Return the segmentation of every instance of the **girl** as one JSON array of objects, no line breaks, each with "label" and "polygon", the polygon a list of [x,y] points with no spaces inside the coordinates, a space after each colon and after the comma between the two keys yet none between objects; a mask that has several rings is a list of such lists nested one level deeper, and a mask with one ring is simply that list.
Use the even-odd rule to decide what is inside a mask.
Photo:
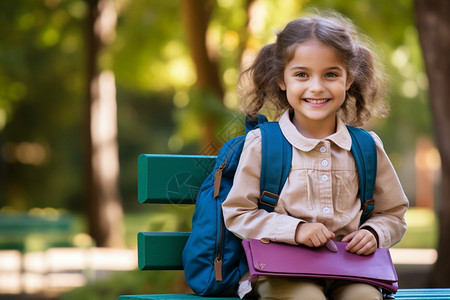
[{"label": "girl", "polygon": [[[375,54],[361,43],[351,22],[335,14],[328,17],[315,16],[293,20],[277,35],[276,42],[263,47],[253,63],[241,76],[241,84],[248,75],[252,84],[245,97],[248,102],[246,112],[253,116],[268,102],[272,103],[280,117],[279,124],[283,134],[293,147],[291,171],[273,213],[258,208],[259,188],[261,165],[261,133],[257,129],[248,134],[231,191],[223,204],[223,212],[227,228],[241,239],[263,238],[273,241],[317,247],[325,245],[330,239],[348,242],[347,251],[361,255],[370,255],[378,248],[389,248],[400,241],[406,229],[404,217],[408,202],[397,176],[379,138],[375,133],[371,133],[376,142],[378,159],[376,185],[374,193],[375,208],[371,216],[364,224],[360,224],[361,208],[358,192],[358,175],[355,162],[351,152],[351,138],[345,124],[361,126],[373,115],[380,113],[375,104],[383,96],[380,73],[375,66]],[[260,277],[252,287],[243,277],[237,293],[242,297],[252,289],[260,299],[321,299],[348,300],[383,299],[379,289],[368,284],[336,280],[326,280],[273,277]]]}]

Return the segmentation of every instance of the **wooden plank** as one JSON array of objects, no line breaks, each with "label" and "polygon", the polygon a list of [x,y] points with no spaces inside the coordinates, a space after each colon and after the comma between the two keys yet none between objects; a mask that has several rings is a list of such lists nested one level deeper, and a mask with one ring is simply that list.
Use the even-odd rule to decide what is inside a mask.
[{"label": "wooden plank", "polygon": [[142,203],[184,204],[191,204],[195,203],[195,198],[202,183],[207,176],[212,170],[215,165],[216,156],[189,155],[161,155],[143,154],[138,157],[138,200]]},{"label": "wooden plank", "polygon": [[189,232],[140,232],[138,235],[138,265],[140,270],[181,270],[183,269],[181,257],[184,246],[190,234]]}]

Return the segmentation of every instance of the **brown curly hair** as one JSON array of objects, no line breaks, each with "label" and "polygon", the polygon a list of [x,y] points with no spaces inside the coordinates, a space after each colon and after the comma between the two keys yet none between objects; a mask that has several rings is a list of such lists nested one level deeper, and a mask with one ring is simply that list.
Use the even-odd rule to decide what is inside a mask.
[{"label": "brown curly hair", "polygon": [[354,126],[362,126],[372,116],[385,116],[388,107],[382,100],[386,92],[386,85],[384,73],[378,62],[378,55],[367,46],[370,40],[361,34],[357,35],[357,30],[350,20],[334,12],[327,12],[327,15],[317,15],[295,19],[287,24],[285,28],[277,34],[276,41],[263,47],[259,52],[252,64],[241,73],[239,80],[239,90],[242,98],[245,113],[255,117],[260,110],[268,104],[273,105],[277,119],[286,109],[290,108],[285,91],[281,90],[277,82],[283,79],[284,68],[293,57],[297,46],[311,39],[315,39],[336,49],[338,56],[346,67],[350,77],[355,79],[347,93],[345,101],[338,113],[345,123]]}]

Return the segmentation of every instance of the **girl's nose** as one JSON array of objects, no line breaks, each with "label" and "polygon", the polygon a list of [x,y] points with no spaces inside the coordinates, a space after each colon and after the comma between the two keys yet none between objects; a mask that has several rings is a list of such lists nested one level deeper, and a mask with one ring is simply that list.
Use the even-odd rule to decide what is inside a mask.
[{"label": "girl's nose", "polygon": [[323,91],[324,89],[322,80],[319,78],[311,78],[310,84],[311,83],[309,88],[311,92],[318,93]]}]

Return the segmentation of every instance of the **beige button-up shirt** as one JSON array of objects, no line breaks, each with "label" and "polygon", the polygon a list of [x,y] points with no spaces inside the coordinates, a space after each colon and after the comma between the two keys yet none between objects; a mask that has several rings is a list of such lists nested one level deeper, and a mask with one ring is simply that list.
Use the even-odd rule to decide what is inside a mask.
[{"label": "beige button-up shirt", "polygon": [[399,242],[406,231],[405,214],[408,207],[408,202],[395,171],[384,149],[381,141],[375,133],[370,132],[376,142],[378,159],[376,183],[374,193],[375,207],[372,215],[364,224],[360,225],[361,205],[358,192],[359,182],[356,165],[351,150],[351,137],[343,121],[338,120],[336,133],[322,140],[310,139],[301,135],[290,120],[289,111],[285,111],[279,122],[283,134],[292,145],[293,151],[291,170],[274,211],[270,213],[262,209],[258,209],[258,200],[260,195],[261,147],[261,133],[259,129],[249,132],[246,138],[244,147],[231,191],[222,206],[226,227],[241,239],[257,238],[255,239],[267,238],[273,241],[295,244],[296,228],[300,222],[319,222],[324,224],[328,229],[336,234],[336,240],[340,240],[346,235],[363,227],[370,227],[378,234],[379,248],[388,248]]}]

